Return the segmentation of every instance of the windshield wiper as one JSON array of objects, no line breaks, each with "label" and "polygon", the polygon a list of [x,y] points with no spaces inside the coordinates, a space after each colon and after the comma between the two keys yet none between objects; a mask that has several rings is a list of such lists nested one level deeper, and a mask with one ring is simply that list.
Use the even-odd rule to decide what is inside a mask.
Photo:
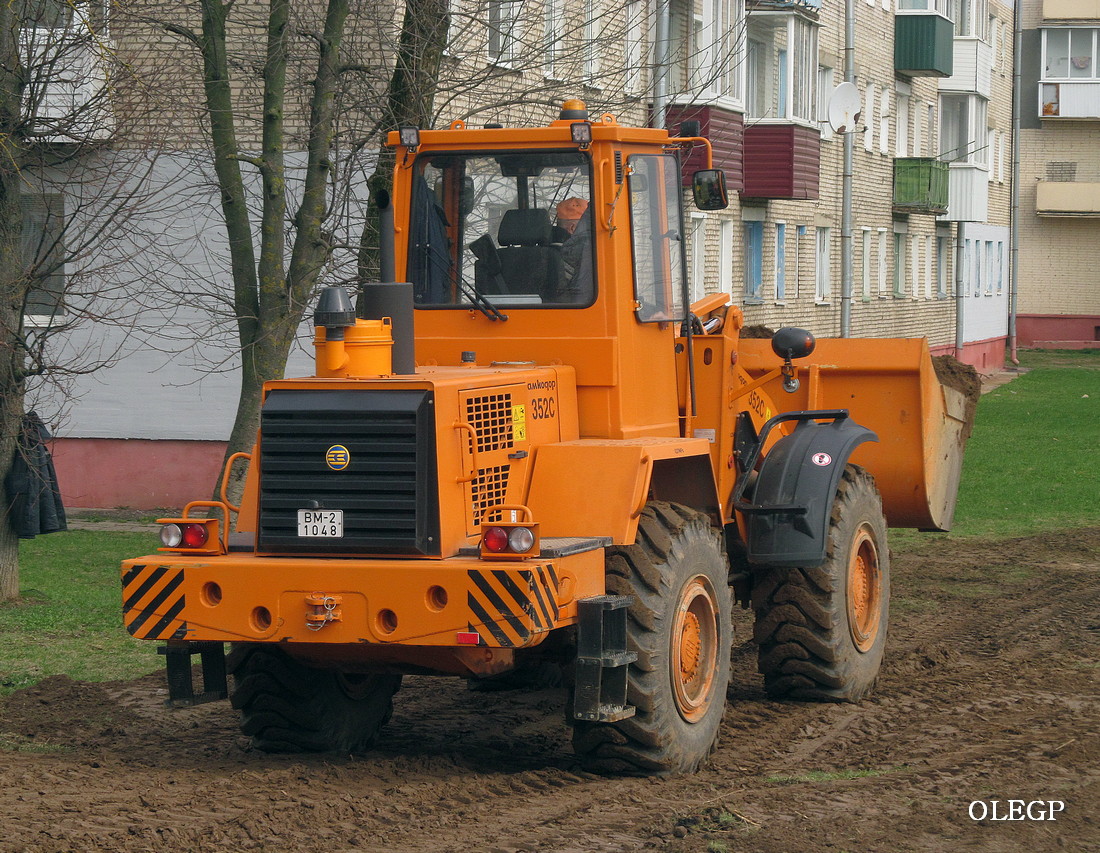
[{"label": "windshield wiper", "polygon": [[485,295],[480,292],[466,280],[462,279],[460,283],[463,291],[471,301],[475,308],[492,321],[506,321],[509,319],[507,315],[503,314]]}]

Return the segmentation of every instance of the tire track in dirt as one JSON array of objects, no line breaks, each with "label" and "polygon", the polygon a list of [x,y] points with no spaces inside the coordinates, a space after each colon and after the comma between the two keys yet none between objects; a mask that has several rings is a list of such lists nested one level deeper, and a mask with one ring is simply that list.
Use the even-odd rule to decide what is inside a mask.
[{"label": "tire track in dirt", "polygon": [[[1093,804],[1100,798],[1100,582],[1100,529],[995,543],[942,540],[894,558],[895,605],[885,663],[875,696],[859,706],[767,701],[750,644],[751,615],[737,610],[732,682],[718,749],[710,765],[694,776],[662,779],[596,777],[578,770],[563,721],[564,689],[471,693],[461,681],[408,678],[379,746],[363,756],[273,756],[249,751],[225,702],[184,711],[167,711],[160,674],[124,684],[92,685],[54,678],[0,701],[0,851],[235,851],[239,850],[428,851],[704,851],[881,850],[1100,851],[1100,829]],[[971,800],[1063,799],[1067,807],[1056,822],[974,823],[966,813]]]}]

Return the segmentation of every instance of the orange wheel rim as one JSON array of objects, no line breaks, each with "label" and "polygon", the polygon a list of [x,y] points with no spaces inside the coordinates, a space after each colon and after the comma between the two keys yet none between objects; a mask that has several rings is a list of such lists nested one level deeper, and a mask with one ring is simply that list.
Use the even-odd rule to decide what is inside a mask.
[{"label": "orange wheel rim", "polygon": [[712,586],[705,576],[696,576],[686,585],[678,603],[671,640],[672,683],[679,714],[689,722],[697,722],[705,715],[710,705],[717,671],[718,625],[716,602]]},{"label": "orange wheel rim", "polygon": [[869,526],[864,524],[859,530],[852,546],[848,563],[847,599],[850,630],[854,644],[862,652],[868,651],[875,644],[880,626],[881,578],[876,541]]}]

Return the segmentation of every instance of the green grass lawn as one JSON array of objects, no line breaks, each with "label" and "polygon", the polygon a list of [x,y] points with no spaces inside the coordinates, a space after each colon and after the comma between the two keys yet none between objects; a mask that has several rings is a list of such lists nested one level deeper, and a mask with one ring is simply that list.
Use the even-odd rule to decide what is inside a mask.
[{"label": "green grass lawn", "polygon": [[119,566],[120,560],[153,552],[157,544],[151,525],[149,534],[73,530],[42,536],[21,543],[21,602],[0,605],[0,696],[54,674],[66,674],[77,680],[98,681],[131,678],[162,668],[163,660],[156,652],[156,643],[133,640],[122,626]]},{"label": "green grass lawn", "polygon": [[[983,396],[966,458],[953,536],[1004,537],[1100,524],[1100,352],[1032,352],[1022,353],[1021,364],[1031,370]],[[122,626],[119,566],[120,560],[153,552],[156,546],[153,524],[149,534],[79,531],[58,533],[23,542],[21,550],[21,602],[0,606],[0,696],[50,675],[64,673],[76,679],[92,681],[132,678],[163,667],[154,642],[132,640]],[[929,535],[906,531],[891,531],[891,545],[896,551],[919,547]]]},{"label": "green grass lawn", "polygon": [[1100,350],[1090,351],[1030,351],[1021,353],[1021,365],[1030,371],[985,394],[979,405],[974,431],[966,455],[953,534],[969,536],[1011,536],[1100,523]]}]

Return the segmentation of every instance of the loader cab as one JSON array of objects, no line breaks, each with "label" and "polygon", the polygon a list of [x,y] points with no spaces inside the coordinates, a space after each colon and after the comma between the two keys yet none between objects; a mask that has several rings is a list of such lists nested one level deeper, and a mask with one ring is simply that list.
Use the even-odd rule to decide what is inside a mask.
[{"label": "loader cab", "polygon": [[477,364],[528,362],[570,365],[576,369],[581,435],[613,438],[678,435],[683,397],[677,378],[675,337],[686,314],[682,176],[677,142],[661,129],[620,127],[611,116],[580,120],[563,110],[563,117],[542,128],[469,128],[458,121],[447,130],[421,132],[415,140],[391,135],[398,159],[394,188],[396,276],[414,284],[417,362],[457,365],[462,353],[475,352]]}]

